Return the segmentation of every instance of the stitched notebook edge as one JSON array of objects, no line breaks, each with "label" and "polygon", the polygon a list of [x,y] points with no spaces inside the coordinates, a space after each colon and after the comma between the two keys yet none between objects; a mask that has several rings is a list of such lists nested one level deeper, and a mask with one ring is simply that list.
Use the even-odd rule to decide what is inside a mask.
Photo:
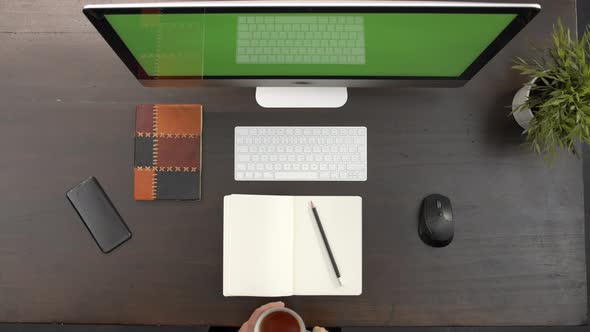
[{"label": "stitched notebook edge", "polygon": [[[152,134],[158,133],[158,106],[153,104],[152,109]],[[153,164],[154,166],[158,166],[158,142],[159,138],[155,136],[153,138],[153,148],[152,152]],[[157,200],[157,180],[158,174],[155,170],[152,179],[152,200]]]}]

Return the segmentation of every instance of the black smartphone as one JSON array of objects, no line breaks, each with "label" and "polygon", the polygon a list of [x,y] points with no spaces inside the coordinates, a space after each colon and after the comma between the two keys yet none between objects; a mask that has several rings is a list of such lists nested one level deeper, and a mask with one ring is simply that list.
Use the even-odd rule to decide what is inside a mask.
[{"label": "black smartphone", "polygon": [[132,235],[129,229],[95,177],[90,177],[67,192],[66,196],[73,206],[89,231],[97,244],[104,253],[108,253],[132,237]]}]

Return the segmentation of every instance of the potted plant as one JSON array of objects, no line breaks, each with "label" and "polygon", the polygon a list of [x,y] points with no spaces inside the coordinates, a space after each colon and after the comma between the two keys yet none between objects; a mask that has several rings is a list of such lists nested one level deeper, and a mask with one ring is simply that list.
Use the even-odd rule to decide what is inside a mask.
[{"label": "potted plant", "polygon": [[553,28],[552,39],[552,45],[546,49],[537,49],[541,53],[539,59],[527,61],[521,58],[517,59],[514,68],[532,79],[517,92],[513,100],[511,113],[519,124],[523,128],[527,143],[538,153],[543,155],[549,162],[554,158],[557,147],[578,155],[576,148],[578,142],[590,143],[590,67],[586,59],[590,54],[590,30],[587,30],[579,41],[572,37],[569,29],[565,30],[560,20]]}]

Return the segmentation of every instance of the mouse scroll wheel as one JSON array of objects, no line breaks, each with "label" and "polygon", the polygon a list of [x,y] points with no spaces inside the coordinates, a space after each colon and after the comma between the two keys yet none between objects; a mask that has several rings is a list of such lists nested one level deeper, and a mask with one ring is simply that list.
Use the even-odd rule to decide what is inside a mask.
[{"label": "mouse scroll wheel", "polygon": [[436,206],[438,209],[442,208],[442,204],[440,200],[436,200]]}]

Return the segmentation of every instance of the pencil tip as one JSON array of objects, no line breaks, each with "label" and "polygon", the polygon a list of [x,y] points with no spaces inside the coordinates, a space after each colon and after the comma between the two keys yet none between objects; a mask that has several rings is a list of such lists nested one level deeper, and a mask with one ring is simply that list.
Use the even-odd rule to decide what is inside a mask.
[{"label": "pencil tip", "polygon": [[310,204],[311,208],[315,208],[315,206],[312,200],[311,202],[310,200]]}]

